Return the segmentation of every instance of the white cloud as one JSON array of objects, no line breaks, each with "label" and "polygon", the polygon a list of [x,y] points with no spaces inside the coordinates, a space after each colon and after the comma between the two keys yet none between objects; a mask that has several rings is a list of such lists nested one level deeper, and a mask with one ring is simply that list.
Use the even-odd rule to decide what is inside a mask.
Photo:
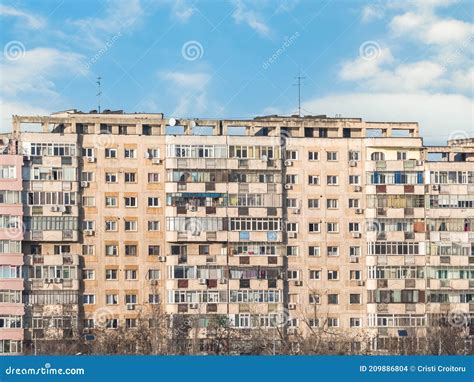
[{"label": "white cloud", "polygon": [[48,115],[51,111],[44,108],[27,103],[21,102],[9,102],[4,100],[0,100],[0,117],[1,119],[0,132],[11,132],[12,115]]},{"label": "white cloud", "polygon": [[13,7],[8,6],[4,5],[0,5],[0,16],[17,17],[25,21],[23,25],[31,29],[40,29],[46,26],[46,21],[42,17],[25,12]]},{"label": "white cloud", "polygon": [[177,103],[172,115],[181,116],[202,114],[204,112],[208,112],[209,107],[208,88],[211,78],[210,74],[203,72],[190,72],[168,71],[159,73],[160,78],[170,83],[168,87],[171,93],[176,97]]},{"label": "white cloud", "polygon": [[237,24],[246,24],[261,36],[267,37],[271,34],[271,30],[261,17],[257,12],[253,10],[248,8],[247,4],[242,0],[234,0],[235,8],[232,16],[234,20]]},{"label": "white cloud", "polygon": [[361,18],[363,23],[368,23],[373,21],[376,20],[382,19],[384,16],[384,8],[377,4],[373,4],[371,5],[367,5],[362,9],[362,13]]},{"label": "white cloud", "polygon": [[331,115],[340,114],[347,117],[361,117],[365,120],[374,121],[384,121],[419,122],[422,135],[426,137],[424,143],[439,144],[445,143],[451,131],[459,130],[464,131],[469,135],[474,134],[474,128],[472,124],[474,117],[474,104],[473,100],[461,95],[417,93],[384,93],[347,93],[316,98],[303,103],[302,107],[310,114],[324,114]]},{"label": "white cloud", "polygon": [[372,45],[373,53],[373,58],[368,59],[363,57],[359,57],[353,60],[349,60],[344,62],[339,74],[342,80],[358,80],[372,77],[376,75],[380,72],[380,66],[393,61],[393,57],[389,48],[382,48],[378,45]]},{"label": "white cloud", "polygon": [[137,25],[145,14],[139,0],[108,0],[105,15],[98,17],[85,18],[70,22],[79,29],[79,33],[75,34],[74,38],[79,41],[84,42],[84,40],[94,48],[101,47],[109,36],[120,33],[125,33]]},{"label": "white cloud", "polygon": [[184,23],[188,21],[193,15],[195,11],[194,7],[185,0],[175,0],[173,3],[172,10],[173,14],[180,22]]}]

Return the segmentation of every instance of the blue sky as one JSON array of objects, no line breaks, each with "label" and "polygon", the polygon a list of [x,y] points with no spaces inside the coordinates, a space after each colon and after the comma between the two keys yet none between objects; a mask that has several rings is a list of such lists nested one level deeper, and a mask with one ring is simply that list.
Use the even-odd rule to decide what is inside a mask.
[{"label": "blue sky", "polygon": [[44,1],[4,0],[0,3],[1,41],[3,53],[0,59],[0,71],[2,131],[9,130],[11,114],[48,114],[55,111],[73,108],[85,111],[97,108],[97,77],[102,76],[102,109],[122,109],[128,112],[161,112],[174,117],[247,118],[264,114],[289,114],[297,112],[297,88],[293,85],[298,72],[303,76],[302,97],[303,113],[351,116],[372,120],[419,121],[428,142],[441,143],[449,137],[473,136],[474,128],[474,56],[474,2],[450,0],[341,1],[337,0],[309,1],[288,0],[232,1],[142,0],[88,1],[48,0]]}]

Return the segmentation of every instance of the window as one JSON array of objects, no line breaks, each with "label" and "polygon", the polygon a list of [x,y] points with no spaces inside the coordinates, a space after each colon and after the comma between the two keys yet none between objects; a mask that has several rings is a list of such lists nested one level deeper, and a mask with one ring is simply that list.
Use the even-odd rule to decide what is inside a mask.
[{"label": "window", "polygon": [[298,151],[294,150],[289,150],[287,151],[286,152],[286,159],[293,160],[298,160]]},{"label": "window", "polygon": [[381,161],[385,160],[385,154],[381,152],[375,152],[371,154],[371,160],[374,161]]},{"label": "window", "polygon": [[349,232],[360,232],[360,223],[356,222],[350,222],[349,225]]},{"label": "window", "polygon": [[138,150],[134,149],[125,148],[124,151],[124,158],[128,158],[132,159],[137,157],[137,151]]},{"label": "window", "polygon": [[312,209],[316,209],[319,208],[319,199],[308,199],[308,208]]},{"label": "window", "polygon": [[298,223],[288,222],[287,225],[287,232],[298,232]]},{"label": "window", "polygon": [[105,158],[117,158],[117,149],[113,148],[105,148]]},{"label": "window", "polygon": [[[82,151],[82,156],[84,157],[88,157],[93,158],[94,156],[94,148],[83,148]],[[33,156],[33,153],[32,154]]]},{"label": "window", "polygon": [[321,278],[321,271],[319,270],[310,270],[309,273],[309,278],[312,280],[320,280]]},{"label": "window", "polygon": [[118,225],[117,226],[117,221],[113,220],[111,221],[106,221],[105,224],[105,231],[117,231]]},{"label": "window", "polygon": [[337,161],[338,159],[338,153],[336,152],[327,152],[327,161]]},{"label": "window", "polygon": [[351,317],[350,320],[350,327],[360,327],[362,326],[362,322],[361,318],[355,318]]},{"label": "window", "polygon": [[118,246],[116,245],[106,245],[105,248],[105,255],[108,256],[117,256],[118,254]]},{"label": "window", "polygon": [[118,205],[118,198],[115,196],[106,196],[105,199],[105,206],[110,208],[111,207],[117,207]]},{"label": "window", "polygon": [[328,280],[338,280],[339,276],[338,275],[338,271],[334,270],[328,270]]},{"label": "window", "polygon": [[328,304],[338,304],[339,302],[339,295],[337,294],[328,294]]},{"label": "window", "polygon": [[82,254],[85,256],[93,256],[95,252],[95,248],[94,245],[82,245]]},{"label": "window", "polygon": [[319,319],[312,318],[311,320],[310,318],[308,322],[310,327],[314,328],[318,328],[319,326]]},{"label": "window", "polygon": [[94,319],[84,319],[83,322],[83,327],[89,329],[93,329],[95,325],[94,324]]},{"label": "window", "polygon": [[95,304],[95,295],[91,294],[84,294],[83,297],[83,303],[84,305],[91,304]]},{"label": "window", "polygon": [[137,270],[133,269],[126,269],[125,272],[125,280],[137,280]]},{"label": "window", "polygon": [[153,207],[155,208],[160,206],[160,201],[159,197],[148,197],[148,207]]},{"label": "window", "polygon": [[298,256],[299,251],[299,247],[297,246],[287,246],[287,256]]},{"label": "window", "polygon": [[320,295],[318,294],[310,293],[309,296],[309,303],[312,304],[320,304]]},{"label": "window", "polygon": [[319,176],[315,175],[309,175],[308,178],[308,184],[311,185],[319,185]]},{"label": "window", "polygon": [[350,246],[349,251],[349,256],[352,257],[359,257],[361,252],[361,248],[358,246]]},{"label": "window", "polygon": [[360,176],[358,175],[349,175],[349,184],[352,185],[360,185]]},{"label": "window", "polygon": [[95,271],[91,269],[83,269],[82,276],[83,274],[83,280],[94,280],[95,278]]},{"label": "window", "polygon": [[157,294],[149,294],[148,299],[148,303],[151,304],[159,304],[160,302],[159,295]]},{"label": "window", "polygon": [[328,327],[339,327],[339,319],[337,318],[330,317],[327,319],[327,323]]},{"label": "window", "polygon": [[296,208],[297,206],[297,199],[295,198],[287,198],[286,200],[286,204],[287,208]]},{"label": "window", "polygon": [[327,232],[330,233],[338,233],[339,231],[339,227],[338,223],[332,222],[328,222],[327,225]]},{"label": "window", "polygon": [[137,328],[137,319],[135,318],[126,318],[125,322],[125,326],[128,330],[129,329]]},{"label": "window", "polygon": [[349,151],[349,160],[358,161],[360,160],[360,152],[358,151]]},{"label": "window", "polygon": [[361,304],[361,295],[359,294],[350,294],[349,300],[350,304]]},{"label": "window", "polygon": [[158,148],[150,148],[146,150],[148,151],[147,152],[146,157],[150,159],[159,158],[160,158],[160,149]]},{"label": "window", "polygon": [[298,280],[299,278],[299,271],[297,270],[288,270],[287,273],[287,279],[290,280]]},{"label": "window", "polygon": [[160,246],[154,245],[150,246],[148,246],[148,255],[151,256],[159,256],[160,254]]},{"label": "window", "polygon": [[134,172],[126,172],[124,176],[125,182],[126,183],[136,183],[136,173]]},{"label": "window", "polygon": [[148,274],[148,279],[151,280],[159,280],[160,278],[160,273],[159,269],[149,269]]},{"label": "window", "polygon": [[126,294],[125,297],[125,304],[137,304],[137,295],[135,294]]},{"label": "window", "polygon": [[117,183],[118,179],[117,173],[111,173],[107,172],[105,175],[105,179],[106,183]]},{"label": "window", "polygon": [[94,173],[92,172],[82,172],[81,175],[81,181],[92,182],[94,181]]},{"label": "window", "polygon": [[287,174],[286,177],[286,183],[289,184],[297,184],[298,182],[298,176],[296,175]]},{"label": "window", "polygon": [[332,186],[338,185],[338,176],[330,175],[328,176],[327,177],[327,185]]},{"label": "window", "polygon": [[118,272],[117,269],[106,269],[105,272],[105,279],[108,280],[117,280],[118,276]]},{"label": "window", "polygon": [[125,207],[129,208],[133,208],[137,207],[137,197],[125,197],[124,199],[125,203]]},{"label": "window", "polygon": [[137,230],[137,221],[135,220],[125,220],[124,223],[124,227],[125,231],[134,232],[138,231]]},{"label": "window", "polygon": [[127,244],[129,245],[125,245],[125,256],[137,256],[138,254],[138,250],[137,245],[131,244]]},{"label": "window", "polygon": [[94,230],[95,226],[95,222],[94,221],[90,221],[86,220],[82,222],[82,226],[83,230]]},{"label": "window", "polygon": [[348,204],[350,209],[351,208],[359,208],[360,206],[360,200],[358,199],[349,199]]},{"label": "window", "polygon": [[407,158],[407,152],[403,152],[399,151],[398,153],[397,151],[397,160],[406,160]]},{"label": "window", "polygon": [[318,257],[320,256],[320,247],[318,246],[309,246],[308,249],[308,254],[309,256]]},{"label": "window", "polygon": [[148,183],[159,183],[160,181],[160,174],[158,173],[148,173]]},{"label": "window", "polygon": [[320,223],[309,223],[308,227],[308,231],[311,233],[319,233],[320,231]]},{"label": "window", "polygon": [[118,319],[108,319],[106,322],[106,328],[109,329],[117,329],[119,325],[118,324]]},{"label": "window", "polygon": [[361,271],[359,270],[351,270],[350,273],[350,280],[360,280],[361,278]]},{"label": "window", "polygon": [[54,253],[55,255],[70,254],[71,252],[71,246],[69,245],[54,245]]},{"label": "window", "polygon": [[339,207],[338,203],[338,199],[327,199],[327,209],[338,209]]},{"label": "window", "polygon": [[199,245],[198,252],[199,250],[199,255],[209,255],[210,253],[210,249],[209,245]]},{"label": "window", "polygon": [[308,160],[311,161],[315,161],[319,160],[319,153],[317,152],[312,151],[308,152]]},{"label": "window", "polygon": [[339,256],[339,248],[336,246],[328,246],[327,249],[327,256]]},{"label": "window", "polygon": [[118,295],[116,294],[106,294],[106,304],[109,305],[117,305],[118,303]]},{"label": "window", "polygon": [[148,231],[159,231],[160,229],[160,222],[159,220],[155,220],[153,221],[148,221]]}]

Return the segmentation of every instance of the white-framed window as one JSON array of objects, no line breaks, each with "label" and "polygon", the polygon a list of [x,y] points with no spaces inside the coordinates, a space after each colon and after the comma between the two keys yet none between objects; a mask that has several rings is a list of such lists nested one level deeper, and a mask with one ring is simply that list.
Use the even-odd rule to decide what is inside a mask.
[{"label": "white-framed window", "polygon": [[308,224],[308,232],[311,233],[319,233],[320,231],[320,223],[319,223],[312,222]]},{"label": "white-framed window", "polygon": [[338,233],[339,231],[339,224],[336,222],[328,222],[327,225],[327,232],[330,233]]},{"label": "white-framed window", "polygon": [[298,204],[297,206],[297,199],[295,198],[287,198],[286,200],[286,204],[287,208],[297,208]]},{"label": "white-framed window", "polygon": [[124,230],[128,232],[136,232],[138,227],[137,221],[135,220],[125,220],[124,223]]},{"label": "white-framed window", "polygon": [[159,183],[160,181],[160,173],[148,173],[148,183]]},{"label": "white-framed window", "polygon": [[350,246],[349,251],[349,256],[352,257],[360,257],[361,253],[361,247],[359,246]]},{"label": "white-framed window", "polygon": [[403,151],[398,151],[397,154],[397,160],[406,160],[407,158],[407,152]]},{"label": "white-framed window", "polygon": [[328,270],[327,275],[328,280],[338,280],[339,278],[339,272],[336,270]]},{"label": "white-framed window", "polygon": [[327,178],[327,185],[330,186],[337,186],[338,184],[338,176],[334,175],[328,175]]},{"label": "white-framed window", "polygon": [[328,151],[327,154],[327,161],[337,161],[338,159],[338,152],[330,151]]},{"label": "white-framed window", "polygon": [[309,273],[309,278],[312,280],[320,280],[321,278],[321,271],[319,270],[310,270]]},{"label": "white-framed window", "polygon": [[118,270],[116,269],[106,269],[105,272],[105,279],[108,280],[117,280],[118,278]]},{"label": "white-framed window", "polygon": [[319,185],[319,176],[315,175],[309,175],[308,178],[308,184],[311,185]]},{"label": "white-framed window", "polygon": [[298,175],[292,174],[287,174],[286,177],[286,183],[289,184],[297,184],[298,182]]},{"label": "white-framed window", "polygon": [[133,159],[137,158],[137,150],[133,148],[125,148],[124,151],[124,158]]},{"label": "white-framed window", "polygon": [[348,204],[349,208],[360,208],[360,199],[355,199],[351,198],[349,199],[348,200]]},{"label": "white-framed window", "polygon": [[116,294],[106,294],[106,305],[117,305],[118,303],[118,295]]},{"label": "white-framed window", "polygon": [[0,166],[0,179],[16,179],[16,166],[10,165],[4,165]]},{"label": "white-framed window", "polygon": [[105,175],[105,182],[108,183],[117,183],[118,181],[118,177],[117,173],[113,173],[107,172]]},{"label": "white-framed window", "polygon": [[85,147],[83,148],[82,149],[82,156],[85,157],[93,158],[95,156],[94,153],[94,148],[89,148]]},{"label": "white-framed window", "polygon": [[137,197],[124,197],[125,207],[130,208],[136,208],[137,206]]},{"label": "white-framed window", "polygon": [[328,246],[327,249],[327,256],[331,257],[338,256],[339,256],[339,247],[337,246]]},{"label": "white-framed window", "polygon": [[108,319],[106,322],[106,329],[118,329],[119,326],[119,322],[117,318],[111,318],[113,319]]},{"label": "white-framed window", "polygon": [[319,199],[308,199],[308,208],[313,209],[318,209],[320,204],[319,203]]},{"label": "white-framed window", "polygon": [[294,222],[288,222],[287,225],[287,232],[296,232],[297,234],[298,230],[298,223]]},{"label": "white-framed window", "polygon": [[358,175],[349,175],[349,184],[352,185],[360,185],[360,181],[361,177]]},{"label": "white-framed window", "polygon": [[95,228],[95,221],[85,220],[82,223],[82,229],[85,230],[94,230]]},{"label": "white-framed window", "polygon": [[353,150],[349,151],[349,160],[358,161],[360,160],[360,152],[358,151],[351,151]]},{"label": "white-framed window", "polygon": [[138,271],[135,269],[126,269],[125,272],[125,280],[137,280],[138,278]]},{"label": "white-framed window", "polygon": [[329,306],[330,305],[335,305],[339,304],[339,295],[337,294],[328,294],[327,297]]},{"label": "white-framed window", "polygon": [[136,294],[126,294],[125,297],[125,304],[137,304],[138,299]]},{"label": "white-framed window", "polygon": [[293,160],[298,160],[298,151],[296,150],[287,150],[286,153],[286,159]]},{"label": "white-framed window", "polygon": [[153,268],[148,270],[148,279],[151,280],[159,280],[160,278],[160,271],[159,269],[155,269]]},{"label": "white-framed window", "polygon": [[299,280],[299,270],[288,270],[287,273],[287,279],[290,280]]},{"label": "white-framed window", "polygon": [[327,320],[327,326],[330,327],[339,327],[339,318],[331,317],[330,316]]},{"label": "white-framed window", "polygon": [[81,175],[81,181],[92,182],[93,182],[95,178],[95,174],[92,172],[82,172]]},{"label": "white-framed window", "polygon": [[95,205],[95,197],[93,196],[83,196],[82,201],[83,206],[86,207],[94,207]]},{"label": "white-framed window", "polygon": [[349,303],[352,304],[361,304],[362,299],[361,298],[361,294],[353,294],[351,293],[349,297]]},{"label": "white-framed window", "polygon": [[154,220],[152,221],[148,221],[148,231],[160,231],[160,221],[158,220]]},{"label": "white-framed window", "polygon": [[126,183],[136,183],[137,181],[137,177],[135,172],[125,172],[124,177],[125,184]]},{"label": "white-framed window", "polygon": [[327,204],[326,202],[327,208],[328,209],[338,209],[339,207],[339,200],[337,199],[327,199]]},{"label": "white-framed window", "polygon": [[350,320],[350,327],[362,327],[362,319],[358,317],[351,317]]},{"label": "white-framed window", "polygon": [[84,305],[95,304],[95,295],[93,294],[83,294],[83,303]]},{"label": "white-framed window", "polygon": [[308,160],[311,161],[318,161],[319,159],[319,153],[315,151],[309,151],[308,154]]},{"label": "white-framed window", "polygon": [[82,274],[83,281],[84,280],[95,280],[95,270],[91,269],[83,269]]},{"label": "white-framed window", "polygon": [[287,256],[298,256],[299,252],[299,247],[297,246],[287,246]]},{"label": "white-framed window", "polygon": [[105,221],[105,231],[112,232],[114,232],[118,230],[118,225],[116,220],[109,220]]},{"label": "white-framed window", "polygon": [[158,160],[160,157],[160,149],[158,148],[150,148],[148,149],[147,150],[147,158],[153,159],[157,158]]},{"label": "white-framed window", "polygon": [[105,199],[105,206],[108,207],[117,207],[118,205],[118,198],[115,196],[106,196]]},{"label": "white-framed window", "polygon": [[358,222],[349,222],[349,232],[360,232],[360,223]]},{"label": "white-framed window", "polygon": [[308,322],[310,327],[314,328],[318,328],[320,325],[319,319],[317,318],[310,318]]},{"label": "white-framed window", "polygon": [[95,253],[95,246],[93,245],[82,245],[82,254],[85,256],[93,256]]},{"label": "white-framed window", "polygon": [[149,294],[148,301],[149,304],[159,304],[160,302],[159,294]]},{"label": "white-framed window", "polygon": [[318,294],[310,293],[309,296],[309,304],[320,304],[321,302],[320,295]]},{"label": "white-framed window", "polygon": [[320,247],[318,246],[309,246],[308,249],[308,255],[314,257],[319,257],[320,255]]},{"label": "white-framed window", "polygon": [[108,256],[118,256],[118,246],[113,244],[110,244],[105,246],[105,255]]},{"label": "white-framed window", "polygon": [[160,207],[160,198],[158,197],[148,197],[148,207],[152,207],[157,208],[155,207]]},{"label": "white-framed window", "polygon": [[105,158],[109,158],[107,159],[113,158],[117,158],[117,149],[115,148],[105,148]]},{"label": "white-framed window", "polygon": [[350,280],[361,280],[361,271],[359,270],[350,270]]}]

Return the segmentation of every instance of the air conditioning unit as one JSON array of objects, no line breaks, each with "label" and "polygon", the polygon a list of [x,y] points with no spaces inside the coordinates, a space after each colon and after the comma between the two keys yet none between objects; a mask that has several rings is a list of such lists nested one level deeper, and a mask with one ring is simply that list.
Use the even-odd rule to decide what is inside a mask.
[{"label": "air conditioning unit", "polygon": [[295,214],[300,214],[300,209],[298,208],[294,208],[293,210],[292,208],[292,213]]},{"label": "air conditioning unit", "polygon": [[96,160],[96,158],[94,157],[87,157],[87,162],[90,163],[94,163]]},{"label": "air conditioning unit", "polygon": [[207,283],[207,279],[203,278],[199,279],[199,284],[202,285],[206,285]]},{"label": "air conditioning unit", "polygon": [[440,191],[440,185],[433,185],[432,188],[433,191]]},{"label": "air conditioning unit", "polygon": [[365,281],[359,280],[357,282],[357,286],[364,286],[365,285]]},{"label": "air conditioning unit", "polygon": [[285,184],[284,187],[286,190],[291,190],[293,186],[291,185],[293,184],[287,183],[289,184]]},{"label": "air conditioning unit", "polygon": [[266,155],[262,155],[261,158],[261,160],[265,162],[268,161],[268,157]]},{"label": "air conditioning unit", "polygon": [[66,212],[66,206],[62,205],[60,205],[59,207],[58,205],[58,211],[60,212],[64,212],[62,213]]},{"label": "air conditioning unit", "polygon": [[161,262],[166,262],[166,257],[164,256],[159,256],[158,260]]},{"label": "air conditioning unit", "polygon": [[352,235],[353,238],[361,238],[361,233],[359,232],[353,232]]},{"label": "air conditioning unit", "polygon": [[163,161],[159,158],[153,158],[152,161],[153,164],[161,164],[162,162]]},{"label": "air conditioning unit", "polygon": [[289,328],[288,328],[287,332],[289,333],[287,334],[293,335],[297,333],[297,328],[291,327]]},{"label": "air conditioning unit", "polygon": [[417,160],[416,162],[416,166],[423,166],[424,162],[421,160]]},{"label": "air conditioning unit", "polygon": [[135,310],[135,304],[129,303],[130,304],[126,304],[126,309],[129,310]]},{"label": "air conditioning unit", "polygon": [[292,166],[293,162],[290,160],[285,160],[284,163],[285,166],[288,167]]},{"label": "air conditioning unit", "polygon": [[89,182],[85,181],[81,181],[81,184],[80,182],[81,187],[85,188],[89,187]]},{"label": "air conditioning unit", "polygon": [[50,208],[52,212],[58,212],[59,210],[59,206],[55,205],[52,205],[54,206],[50,206],[52,207]]},{"label": "air conditioning unit", "polygon": [[94,236],[95,232],[92,230],[85,230],[84,233],[85,236]]},{"label": "air conditioning unit", "polygon": [[350,256],[350,260],[349,258],[350,263],[357,263],[359,262],[359,258],[354,256]]},{"label": "air conditioning unit", "polygon": [[220,284],[226,284],[227,283],[227,279],[223,278],[222,277],[219,281]]},{"label": "air conditioning unit", "polygon": [[356,192],[360,192],[362,191],[362,187],[360,185],[356,185],[355,187],[354,185],[354,191]]},{"label": "air conditioning unit", "polygon": [[150,159],[151,156],[149,152],[145,152],[144,157],[146,159]]},{"label": "air conditioning unit", "polygon": [[198,309],[198,304],[196,303],[191,303],[193,304],[189,304],[189,308],[192,309]]},{"label": "air conditioning unit", "polygon": [[293,238],[293,239],[297,237],[297,233],[295,232],[288,232],[288,238]]},{"label": "air conditioning unit", "polygon": [[59,278],[55,278],[54,281],[54,283],[62,283],[63,281],[63,279]]},{"label": "air conditioning unit", "polygon": [[357,214],[363,214],[363,212],[364,212],[362,208],[357,208],[355,212]]},{"label": "air conditioning unit", "polygon": [[357,162],[354,160],[350,160],[349,162],[349,166],[351,167],[355,167],[357,166]]},{"label": "air conditioning unit", "polygon": [[289,303],[288,305],[288,309],[291,310],[295,310],[296,308],[296,304],[294,303]]},{"label": "air conditioning unit", "polygon": [[303,286],[303,281],[299,280],[295,280],[297,281],[294,281],[294,285],[297,286]]}]

